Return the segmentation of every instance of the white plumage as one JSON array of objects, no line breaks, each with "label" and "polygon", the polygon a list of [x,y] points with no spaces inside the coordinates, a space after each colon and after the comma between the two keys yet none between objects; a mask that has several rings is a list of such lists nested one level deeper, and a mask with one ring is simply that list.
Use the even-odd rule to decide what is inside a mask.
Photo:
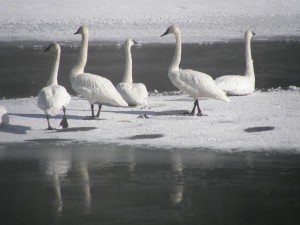
[{"label": "white plumage", "polygon": [[175,55],[170,66],[168,71],[168,75],[171,81],[176,87],[192,96],[195,100],[193,108],[191,114],[193,115],[195,112],[196,106],[198,110],[198,115],[202,115],[199,105],[198,98],[202,97],[223,100],[228,102],[230,101],[224,92],[218,87],[216,85],[211,77],[207,74],[192,70],[188,69],[180,69],[179,67],[181,59],[181,34],[180,29],[174,25],[169,27],[165,33],[162,36],[173,33],[176,39],[176,44]]},{"label": "white plumage", "polygon": [[[87,26],[81,26],[75,34],[82,34],[82,40],[79,58],[78,57],[78,61],[72,69],[70,76],[71,83],[73,90],[87,99],[91,105],[92,116],[88,118],[93,119],[100,116],[100,112],[102,103],[110,104],[116,106],[128,106],[128,105],[109,80],[103,77],[96,75],[83,72],[87,61],[88,47],[88,42],[89,34]],[[94,104],[99,104],[99,108],[98,112],[96,116],[94,114]]]},{"label": "white plumage", "polygon": [[68,128],[68,125],[65,114],[65,107],[70,101],[71,97],[63,86],[58,85],[57,80],[61,49],[60,48],[59,44],[54,42],[55,43],[50,44],[46,51],[50,50],[55,52],[55,57],[50,76],[46,86],[38,92],[38,99],[37,103],[39,108],[45,112],[48,124],[48,129],[51,130],[53,129],[49,122],[49,116],[56,116],[62,108],[64,112],[64,116],[62,121],[60,125],[64,128]]},{"label": "white plumage", "polygon": [[245,71],[244,76],[238,75],[227,75],[219,77],[215,80],[215,82],[222,90],[230,95],[247,95],[253,93],[255,89],[255,76],[253,62],[251,52],[251,37],[256,34],[249,30],[245,32],[245,51],[246,67]]},{"label": "white plumage", "polygon": [[6,109],[4,106],[0,106],[0,128],[5,126],[8,125],[9,121],[9,117]]},{"label": "white plumage", "polygon": [[136,42],[131,39],[127,39],[125,45],[126,63],[125,70],[122,82],[117,85],[116,88],[117,90],[128,104],[128,105],[133,106],[142,105],[147,104],[148,94],[147,90],[145,85],[141,83],[133,83],[132,76],[132,65],[131,48],[134,44],[138,44]]}]

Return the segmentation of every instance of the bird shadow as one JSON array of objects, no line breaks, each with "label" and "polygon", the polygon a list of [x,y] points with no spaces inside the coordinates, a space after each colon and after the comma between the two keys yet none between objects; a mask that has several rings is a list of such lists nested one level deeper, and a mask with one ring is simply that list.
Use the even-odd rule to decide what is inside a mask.
[{"label": "bird shadow", "polygon": [[259,127],[251,127],[243,130],[248,133],[259,132],[270,131],[275,129],[275,127],[269,126],[263,126]]},{"label": "bird shadow", "polygon": [[162,134],[144,134],[140,135],[136,135],[126,138],[132,140],[147,139],[154,139],[164,137],[164,135]]},{"label": "bird shadow", "polygon": [[88,131],[97,129],[97,127],[71,127],[73,128],[68,128],[56,130],[56,132],[64,133],[65,132],[75,132],[84,131]]},{"label": "bird shadow", "polygon": [[[46,118],[45,114],[33,114],[17,113],[10,113],[9,115],[17,116],[27,118],[35,118],[39,119],[42,118]],[[83,120],[84,118],[84,116],[72,115],[66,115],[67,117],[67,119],[79,120]],[[63,115],[60,115],[53,117],[54,118],[62,119],[63,117]]]},{"label": "bird shadow", "polygon": [[102,112],[107,112],[121,114],[139,115],[143,114],[150,115],[154,115],[157,113],[153,111],[140,110],[136,111],[124,111],[126,110],[118,111],[110,110],[106,110]]},{"label": "bird shadow", "polygon": [[31,129],[32,128],[27,126],[15,125],[9,124],[4,127],[0,129],[1,132],[16,134],[25,134],[28,132],[26,131]]}]

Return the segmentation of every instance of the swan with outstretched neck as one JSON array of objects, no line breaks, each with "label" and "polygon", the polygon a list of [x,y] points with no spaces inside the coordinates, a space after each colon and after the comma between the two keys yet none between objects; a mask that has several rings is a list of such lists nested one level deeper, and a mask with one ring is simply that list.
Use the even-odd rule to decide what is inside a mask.
[{"label": "swan with outstretched neck", "polygon": [[47,130],[54,130],[50,124],[49,117],[57,115],[62,108],[64,114],[62,120],[60,124],[63,128],[67,128],[68,124],[66,116],[66,105],[68,105],[70,101],[71,97],[63,86],[58,85],[57,79],[60,59],[61,49],[59,43],[53,42],[43,51],[52,51],[55,53],[54,62],[51,71],[50,77],[45,87],[39,91],[38,95],[38,99],[37,103],[39,108],[45,112],[48,125]]},{"label": "swan with outstretched neck", "polygon": [[180,29],[176,25],[172,25],[167,29],[165,33],[160,36],[164,36],[170,34],[174,34],[176,39],[175,55],[174,56],[168,71],[168,75],[173,85],[180,89],[182,91],[190,95],[195,100],[193,108],[190,114],[194,115],[196,107],[198,111],[197,116],[202,116],[203,115],[200,108],[198,99],[201,97],[221,100],[229,102],[230,101],[226,95],[214,82],[211,76],[204,73],[188,69],[181,69],[179,68],[181,60],[181,33]]},{"label": "swan with outstretched neck", "polygon": [[128,105],[133,106],[143,105],[147,104],[148,94],[146,87],[143,83],[133,83],[132,74],[132,63],[131,48],[134,44],[138,43],[131,39],[127,39],[125,45],[126,63],[124,75],[121,83],[119,83],[116,87],[117,90],[128,104]]},{"label": "swan with outstretched neck", "polygon": [[255,89],[255,76],[253,62],[251,52],[251,40],[253,36],[255,34],[253,31],[249,30],[245,32],[245,56],[246,66],[245,70],[244,75],[226,75],[219,77],[215,80],[215,83],[225,92],[230,95],[247,95],[253,93]]},{"label": "swan with outstretched neck", "polygon": [[[81,26],[75,34],[82,34],[82,39],[81,46],[78,60],[71,70],[70,77],[71,84],[74,91],[86,98],[89,102],[91,106],[91,110],[92,114],[90,117],[86,117],[86,119],[95,119],[100,117],[100,113],[103,102],[104,103],[116,106],[129,106],[115,88],[111,81],[103,77],[93,74],[84,72],[85,66],[87,61],[89,32],[87,26]],[[94,104],[98,104],[99,108],[96,116],[94,113]]]}]

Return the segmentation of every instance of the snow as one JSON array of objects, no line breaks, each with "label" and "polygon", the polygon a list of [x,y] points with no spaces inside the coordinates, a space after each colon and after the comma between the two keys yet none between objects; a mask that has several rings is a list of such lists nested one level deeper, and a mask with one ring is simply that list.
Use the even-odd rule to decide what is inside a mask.
[{"label": "snow", "polygon": [[272,90],[265,92],[257,91],[253,94],[248,96],[230,97],[230,103],[215,100],[205,99],[200,99],[200,106],[205,116],[201,117],[179,114],[185,110],[191,110],[193,103],[192,98],[185,94],[178,93],[172,94],[150,93],[148,109],[137,107],[116,107],[104,106],[99,120],[83,120],[84,116],[90,115],[89,105],[86,99],[73,96],[67,111],[69,128],[61,130],[58,126],[62,116],[55,117],[50,120],[53,127],[58,127],[55,131],[46,131],[47,123],[44,114],[36,107],[37,97],[14,99],[0,99],[0,105],[6,106],[10,119],[10,124],[6,127],[0,129],[0,142],[7,143],[46,140],[54,140],[60,143],[92,143],[147,146],[160,148],[203,149],[207,148],[222,151],[245,151],[249,150],[258,151],[300,151],[300,100],[300,88],[294,87],[287,90]]},{"label": "snow", "polygon": [[300,20],[300,2],[296,0],[226,0],[188,0],[184,1],[180,0],[129,0],[125,1],[119,0],[87,0],[83,1],[73,0],[13,0],[1,0],[0,7],[0,41],[30,40],[55,41],[71,41],[78,40],[73,34],[81,24],[86,24],[90,29],[90,39],[96,41],[123,41],[130,36],[140,42],[172,42],[172,38],[163,38],[158,37],[172,24],[177,24],[183,29],[183,42],[201,42],[225,40],[238,38],[242,40],[245,29],[253,29],[258,34],[257,38],[266,39],[281,36],[299,36]]}]

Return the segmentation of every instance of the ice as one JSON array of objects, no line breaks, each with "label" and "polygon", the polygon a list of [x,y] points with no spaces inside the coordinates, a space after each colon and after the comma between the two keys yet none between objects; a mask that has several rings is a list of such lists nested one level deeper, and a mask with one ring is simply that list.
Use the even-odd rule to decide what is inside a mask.
[{"label": "ice", "polygon": [[193,107],[193,98],[179,92],[169,93],[152,93],[149,97],[149,104],[147,109],[139,107],[129,108],[123,108],[104,106],[99,120],[83,120],[84,116],[90,115],[89,104],[85,99],[73,96],[70,104],[67,108],[67,115],[70,128],[62,129],[58,127],[61,117],[51,118],[51,125],[59,130],[46,131],[47,125],[44,113],[38,109],[36,103],[36,97],[15,99],[0,99],[0,105],[6,106],[10,119],[10,124],[6,127],[0,129],[0,142],[4,143],[47,140],[77,143],[96,143],[149,146],[160,148],[203,149],[207,148],[222,151],[291,151],[300,152],[300,129],[299,131],[300,118],[299,114],[300,108],[300,89],[296,87],[285,90],[256,91],[253,95],[238,97],[230,97],[230,103],[215,100],[205,99],[200,99],[200,106],[205,116],[201,117],[184,115],[180,113],[189,110]]},{"label": "ice", "polygon": [[145,42],[172,42],[172,38],[159,38],[169,25],[178,24],[182,29],[184,42],[191,42],[198,43],[234,39],[241,39],[245,30],[251,28],[258,34],[258,38],[264,39],[279,37],[299,36],[300,24],[300,2],[296,0],[226,0],[189,0],[185,1],[177,0],[151,0],[129,0],[125,1],[119,0],[112,1],[106,0],[88,0],[84,1],[70,0],[46,0],[42,1],[36,0],[2,0],[0,7],[0,41],[30,40],[57,41],[70,41],[79,40],[73,34],[81,24],[86,24],[90,29],[90,39],[96,41],[123,41],[129,37]]}]

